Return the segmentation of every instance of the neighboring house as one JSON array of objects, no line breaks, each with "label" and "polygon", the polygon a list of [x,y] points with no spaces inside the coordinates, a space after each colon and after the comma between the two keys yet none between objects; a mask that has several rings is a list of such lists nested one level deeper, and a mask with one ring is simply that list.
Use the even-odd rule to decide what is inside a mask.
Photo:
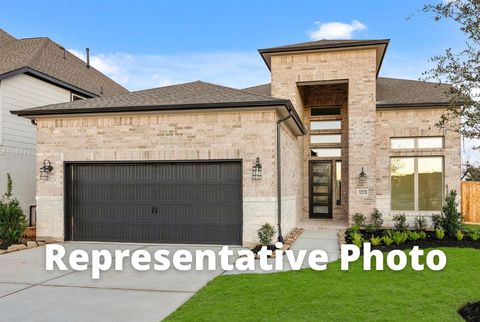
[{"label": "neighboring house", "polygon": [[[28,120],[12,115],[9,111],[50,104],[65,102],[69,102],[73,100],[126,93],[127,90],[99,72],[48,38],[44,37],[23,39],[17,39],[0,29],[0,194],[5,193],[6,183],[6,173],[11,173],[14,185],[14,194],[19,200],[23,210],[28,218],[29,206],[36,204],[35,195],[36,179],[38,175],[36,157],[36,149],[35,126]],[[42,163],[43,159],[37,162]]]},{"label": "neighboring house", "polygon": [[392,214],[405,213],[410,220],[417,215],[429,215],[440,210],[445,189],[460,189],[460,137],[458,133],[438,129],[434,124],[448,106],[447,86],[415,81],[377,77],[389,40],[323,40],[293,45],[259,50],[271,73],[271,83],[241,90],[200,82],[195,82],[141,91],[110,97],[50,105],[12,113],[37,121],[38,152],[38,169],[45,158],[54,165],[48,179],[37,183],[38,236],[74,240],[201,243],[251,245],[257,241],[256,232],[265,221],[281,228],[281,234],[286,235],[293,227],[348,227],[355,213],[371,214],[375,207],[383,211],[386,225],[391,225]]}]

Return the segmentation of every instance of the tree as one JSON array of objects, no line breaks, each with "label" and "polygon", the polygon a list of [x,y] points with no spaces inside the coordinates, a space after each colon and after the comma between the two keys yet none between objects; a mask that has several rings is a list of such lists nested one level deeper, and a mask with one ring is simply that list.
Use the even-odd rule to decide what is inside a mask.
[{"label": "tree", "polygon": [[464,169],[462,177],[462,180],[469,181],[480,181],[480,165],[477,163],[472,163],[468,161],[464,164]]},{"label": "tree", "polygon": [[461,127],[458,131],[466,138],[480,139],[480,24],[480,0],[450,0],[435,4],[428,4],[423,7],[423,12],[433,13],[435,22],[444,19],[452,20],[458,24],[462,33],[466,36],[465,48],[458,52],[454,52],[451,48],[446,49],[443,54],[432,57],[431,61],[435,63],[435,67],[424,73],[427,79],[436,80],[441,83],[445,82],[452,85],[448,93],[451,105],[446,113],[442,115],[436,125],[445,129],[453,120],[457,121],[460,117]]},{"label": "tree", "polygon": [[26,219],[20,206],[18,200],[12,197],[13,183],[10,174],[7,173],[7,191],[0,200],[0,240],[7,243],[9,245],[18,242],[24,232],[27,225]]}]

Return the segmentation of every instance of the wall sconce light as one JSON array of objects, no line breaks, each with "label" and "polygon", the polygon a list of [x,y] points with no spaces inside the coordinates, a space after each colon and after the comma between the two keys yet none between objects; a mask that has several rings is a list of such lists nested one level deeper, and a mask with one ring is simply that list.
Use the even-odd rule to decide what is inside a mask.
[{"label": "wall sconce light", "polygon": [[366,181],[367,175],[364,171],[364,167],[362,167],[362,169],[359,175],[359,179],[360,183],[364,183]]},{"label": "wall sconce light", "polygon": [[257,157],[256,160],[255,164],[252,168],[252,180],[261,180],[262,176],[262,165],[260,164],[259,157]]},{"label": "wall sconce light", "polygon": [[43,161],[43,165],[40,169],[40,180],[48,180],[49,176],[53,169],[53,167],[48,159],[47,159]]}]

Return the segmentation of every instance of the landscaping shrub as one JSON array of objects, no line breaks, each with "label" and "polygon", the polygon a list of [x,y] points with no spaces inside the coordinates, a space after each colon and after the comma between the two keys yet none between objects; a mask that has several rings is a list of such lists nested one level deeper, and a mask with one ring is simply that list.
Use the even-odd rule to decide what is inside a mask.
[{"label": "landscaping shrub", "polygon": [[371,224],[366,224],[364,228],[366,232],[371,233],[375,231],[375,227]]},{"label": "landscaping shrub", "polygon": [[382,241],[382,237],[375,237],[373,234],[371,238],[370,237],[370,242],[372,246],[376,246],[380,245]]},{"label": "landscaping shrub", "polygon": [[421,238],[421,236],[420,232],[416,231],[411,231],[409,232],[408,233],[408,239],[412,241],[416,241]]},{"label": "landscaping shrub", "polygon": [[360,248],[362,247],[363,241],[363,237],[361,233],[354,231],[356,232],[353,232],[351,236],[350,235],[353,244]]},{"label": "landscaping shrub", "polygon": [[376,207],[373,212],[371,214],[371,222],[374,227],[374,228],[378,230],[382,228],[383,222],[383,215]]},{"label": "landscaping shrub", "polygon": [[394,231],[392,235],[393,242],[397,245],[399,245],[405,242],[408,238],[408,233],[403,231]]},{"label": "landscaping shrub", "polygon": [[13,183],[10,174],[7,174],[7,189],[5,193],[0,201],[0,240],[6,241],[9,244],[17,243],[20,239],[27,225],[26,219],[21,208],[17,199],[12,197]]},{"label": "landscaping shrub", "polygon": [[463,240],[464,236],[463,232],[460,230],[459,229],[455,235],[456,239],[459,241]]},{"label": "landscaping shrub", "polygon": [[434,229],[441,228],[442,226],[442,216],[439,214],[432,214],[431,218],[433,227]]},{"label": "landscaping shrub", "polygon": [[455,236],[458,230],[460,230],[462,226],[461,222],[462,218],[460,213],[457,211],[458,203],[456,200],[457,194],[456,190],[451,190],[445,197],[445,204],[443,207],[441,217],[441,226],[446,233],[451,236]]},{"label": "landscaping shrub", "polygon": [[472,241],[478,241],[476,240],[480,239],[480,233],[476,232],[471,232],[469,236]]},{"label": "landscaping shrub", "polygon": [[435,234],[436,238],[440,240],[444,238],[445,234],[445,231],[443,229],[439,228],[438,227],[435,231]]},{"label": "landscaping shrub", "polygon": [[406,218],[405,214],[397,214],[399,215],[394,215],[393,219],[394,225],[395,230],[400,231],[402,232],[407,230],[409,226],[406,222]]},{"label": "landscaping shrub", "polygon": [[428,234],[424,231],[420,231],[419,234],[421,239],[426,239],[427,235]]},{"label": "landscaping shrub", "polygon": [[259,239],[262,245],[270,245],[272,241],[272,239],[276,232],[275,228],[270,224],[268,223],[263,224],[257,233]]},{"label": "landscaping shrub", "polygon": [[421,216],[418,216],[414,218],[414,229],[418,231],[421,231],[426,229],[427,227],[427,223],[425,218]]},{"label": "landscaping shrub", "polygon": [[384,235],[382,238],[383,243],[387,246],[389,246],[393,243],[393,239],[387,235]]},{"label": "landscaping shrub", "polygon": [[354,225],[359,227],[363,227],[365,225],[366,219],[364,215],[360,213],[355,213],[353,216]]}]

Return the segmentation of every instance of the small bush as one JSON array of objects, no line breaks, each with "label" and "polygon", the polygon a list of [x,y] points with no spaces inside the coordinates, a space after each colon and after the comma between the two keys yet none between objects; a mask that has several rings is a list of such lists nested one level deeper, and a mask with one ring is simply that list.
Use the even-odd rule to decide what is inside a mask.
[{"label": "small bush", "polygon": [[383,215],[376,207],[373,212],[371,214],[371,222],[374,227],[374,228],[378,230],[382,228],[383,222]]},{"label": "small bush", "polygon": [[375,227],[371,224],[366,224],[364,228],[366,232],[371,233],[375,231]]},{"label": "small bush", "polygon": [[384,236],[387,236],[391,238],[393,233],[393,230],[388,229],[390,230],[385,230],[383,233]]},{"label": "small bush", "polygon": [[421,231],[426,229],[427,227],[427,223],[425,218],[420,216],[418,216],[414,218],[414,229],[418,231]]},{"label": "small bush", "polygon": [[408,238],[408,234],[407,232],[399,231],[394,231],[392,235],[393,242],[397,245],[403,244]]},{"label": "small bush", "polygon": [[457,211],[458,205],[456,200],[457,194],[456,190],[452,190],[445,196],[445,204],[442,209],[441,221],[442,227],[445,232],[446,233],[451,236],[455,236],[457,232],[461,229],[462,225],[461,221],[462,219],[461,214]]},{"label": "small bush", "polygon": [[382,241],[382,237],[375,237],[373,234],[371,238],[370,237],[370,242],[372,246],[376,246],[380,245]]},{"label": "small bush", "polygon": [[275,228],[270,224],[268,222],[261,226],[261,228],[257,231],[257,235],[262,245],[270,245],[274,236],[276,232]]},{"label": "small bush", "polygon": [[366,219],[364,215],[360,213],[355,213],[353,216],[354,225],[359,227],[363,227],[365,225]]},{"label": "small bush", "polygon": [[420,238],[421,239],[426,239],[427,235],[425,231],[421,231],[419,232]]},{"label": "small bush", "polygon": [[464,237],[464,233],[460,230],[458,230],[456,234],[455,235],[455,236],[457,240],[458,241],[464,240],[463,239]]},{"label": "small bush", "polygon": [[431,219],[433,227],[436,231],[437,228],[441,228],[442,224],[442,216],[439,214],[432,214]]},{"label": "small bush", "polygon": [[409,232],[408,233],[408,239],[415,242],[416,241],[421,238],[421,236],[420,232],[415,231],[411,231]]},{"label": "small bush", "polygon": [[476,232],[473,232],[469,234],[469,236],[472,241],[476,241],[480,239],[480,233]]},{"label": "small bush", "polygon": [[387,246],[389,246],[393,243],[393,239],[387,235],[384,235],[382,238],[383,243]]},{"label": "small bush", "polygon": [[9,245],[15,243],[19,241],[27,225],[26,219],[20,206],[18,200],[12,197],[13,183],[10,174],[7,173],[7,188],[6,192],[0,201],[0,240],[6,241]]},{"label": "small bush", "polygon": [[360,248],[362,247],[363,241],[363,237],[361,233],[357,232],[353,232],[351,238],[353,244]]},{"label": "small bush", "polygon": [[445,231],[443,229],[439,228],[438,227],[435,231],[435,234],[436,238],[440,240],[444,238],[445,234]]},{"label": "small bush", "polygon": [[406,218],[405,214],[398,214],[393,217],[394,224],[395,230],[402,232],[407,230],[409,226],[406,222]]}]

